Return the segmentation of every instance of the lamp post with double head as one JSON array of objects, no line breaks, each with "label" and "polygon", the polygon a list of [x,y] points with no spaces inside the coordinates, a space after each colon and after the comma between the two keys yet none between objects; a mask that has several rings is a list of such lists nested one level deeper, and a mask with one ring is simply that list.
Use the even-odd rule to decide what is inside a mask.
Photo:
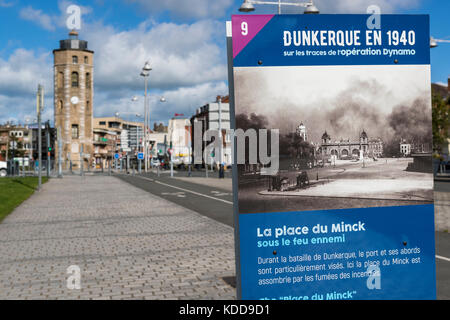
[{"label": "lamp post with double head", "polygon": [[[150,153],[149,155],[148,144],[149,146],[148,139],[148,135],[147,135],[150,130],[150,126],[149,124],[150,120],[150,116],[148,99],[151,95],[148,95],[148,87],[147,80],[145,86],[144,105],[145,105],[144,112],[144,125],[142,141],[142,145],[144,156],[145,157],[144,164],[146,164],[145,168],[146,172],[147,172],[149,165],[147,161],[150,161],[148,160]],[[159,97],[159,102],[163,103],[167,102],[165,97]],[[134,96],[132,99],[133,103],[139,100],[138,96]],[[147,79],[148,75],[148,73],[146,76],[144,72],[140,74]],[[140,114],[135,116],[140,117]]]},{"label": "lamp post with double head", "polygon": [[430,37],[430,48],[434,48],[438,47],[438,43],[450,43],[450,40],[437,39],[433,37]]},{"label": "lamp post with double head", "polygon": [[283,2],[280,0],[276,1],[278,2],[272,1],[268,1],[248,0],[244,0],[244,1],[239,9],[240,12],[251,12],[255,10],[254,4],[261,5],[277,5],[278,7],[278,14],[281,14],[281,7],[284,6],[290,6],[303,7],[305,8],[304,13],[305,14],[319,14],[319,10],[317,8],[314,4],[312,0],[309,1],[304,3],[298,2]]},{"label": "lamp post with double head", "polygon": [[145,156],[144,163],[145,171],[147,174],[148,170],[148,145],[147,136],[149,115],[148,112],[148,101],[147,97],[148,91],[148,78],[152,69],[150,63],[147,61],[144,66],[140,75],[145,78],[145,89],[144,110],[144,134],[143,138],[144,158]]}]

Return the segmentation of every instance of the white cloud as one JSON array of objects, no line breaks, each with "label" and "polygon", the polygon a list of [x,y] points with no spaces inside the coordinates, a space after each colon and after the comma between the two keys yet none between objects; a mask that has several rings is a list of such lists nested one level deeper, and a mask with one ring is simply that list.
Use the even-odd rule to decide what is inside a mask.
[{"label": "white cloud", "polygon": [[[153,68],[149,78],[150,95],[165,95],[168,102],[154,112],[155,120],[166,119],[176,113],[183,113],[187,116],[201,105],[215,99],[217,94],[226,95],[228,90],[226,85],[227,75],[225,40],[225,25],[221,22],[210,20],[201,20],[196,22],[182,24],[147,21],[134,28],[126,30],[119,30],[110,25],[104,25],[100,22],[83,24],[79,39],[89,40],[89,49],[95,51],[94,62],[94,79],[95,91],[94,112],[96,116],[112,115],[117,111],[125,111],[133,108],[142,113],[142,104],[131,104],[131,97],[144,92],[144,79],[139,75],[146,60],[150,60]],[[0,122],[5,121],[11,114],[20,119],[34,112],[34,96],[38,83],[42,83],[49,95],[46,112],[53,112],[50,100],[53,93],[52,52],[38,54],[31,50],[18,49],[5,60],[0,59],[0,91],[2,95],[0,102]],[[50,30],[50,21],[58,28],[65,28],[65,9],[68,3],[64,0],[59,2],[60,15],[47,15],[40,11],[29,7],[29,15],[23,14],[22,18],[40,17],[36,22]],[[89,13],[90,8],[86,6],[83,13]]]},{"label": "white cloud", "polygon": [[184,19],[193,19],[214,18],[223,17],[229,8],[234,4],[234,0],[188,0],[190,1],[182,0],[127,0],[127,2],[136,3],[150,14],[165,12],[169,12],[173,18],[174,17]]},{"label": "white cloud", "polygon": [[9,56],[8,60],[0,59],[0,92],[5,95],[18,95],[29,94],[36,91],[38,83],[41,83],[47,90],[51,90],[52,86],[52,75],[51,52],[43,53],[39,55],[33,51],[22,49],[17,49]]},{"label": "white cloud", "polygon": [[143,23],[136,29],[118,32],[111,27],[92,25],[88,26],[80,36],[88,38],[90,48],[95,51],[95,81],[100,90],[117,90],[125,87],[137,89],[143,87],[143,79],[139,75],[144,64],[148,59],[151,63],[153,68],[149,78],[151,88],[164,90],[181,86],[192,86],[215,81],[221,81],[226,79],[226,54],[224,49],[219,46],[218,40],[224,31],[224,26],[220,23],[207,20],[190,24],[156,23]]},{"label": "white cloud", "polygon": [[[149,80],[149,93],[152,97],[152,106],[158,107],[152,112],[153,120],[169,119],[175,113],[183,113],[188,117],[196,108],[209,101],[213,101],[218,94],[227,95],[226,53],[216,42],[221,35],[222,24],[211,21],[201,21],[193,24],[145,23],[135,29],[124,31],[116,31],[112,26],[94,25],[86,25],[79,37],[89,39],[89,48],[95,50],[95,66],[94,77],[95,91],[94,112],[96,116],[112,115],[117,111],[142,112],[143,98],[140,103],[131,103],[131,96],[144,94],[144,80],[139,75],[146,60],[150,60],[153,66]],[[0,122],[10,119],[11,114],[17,119],[22,119],[35,112],[34,97],[38,83],[43,84],[47,95],[46,101],[48,117],[52,118],[53,71],[52,52],[38,54],[32,50],[17,49],[5,60],[0,59],[0,91],[3,96],[0,100]],[[163,105],[158,105],[155,95],[165,96],[168,102]]]},{"label": "white cloud", "polygon": [[[212,82],[190,87],[186,87],[163,91],[156,93],[150,92],[149,100],[150,112],[150,121],[153,127],[154,122],[166,122],[177,113],[183,114],[189,118],[195,111],[199,107],[209,102],[214,101],[217,95],[224,95],[228,94],[228,89],[225,82],[221,81],[217,82]],[[95,98],[95,106],[94,117],[110,116],[118,112],[122,112],[121,117],[125,119],[135,120],[134,114],[144,114],[144,104],[143,87],[142,91],[122,90],[119,97],[113,98],[107,91],[97,91]],[[136,95],[138,96],[138,101],[132,103],[131,98]],[[162,103],[158,100],[163,96],[167,102]]]},{"label": "white cloud", "polygon": [[[27,119],[31,122],[34,122],[37,117],[36,112],[36,100],[35,93],[29,93],[31,94],[11,96],[0,95],[0,125],[8,121],[12,122],[15,124],[24,124]],[[41,116],[42,122],[49,120],[53,122],[53,102],[52,93],[46,93],[45,100],[44,98],[45,107]]]},{"label": "white cloud", "polygon": [[[58,0],[58,8],[60,12],[57,14],[48,14],[39,9],[35,9],[31,6],[24,7],[20,10],[19,15],[22,19],[33,22],[48,31],[54,31],[58,28],[65,28],[66,24],[66,20],[68,16],[66,12],[67,7],[73,3],[67,0]],[[82,17],[91,13],[92,12],[92,8],[88,6],[79,6],[81,10]]]},{"label": "white cloud", "polygon": [[46,30],[50,31],[54,31],[56,28],[53,17],[42,12],[42,10],[34,9],[30,6],[21,9],[19,14],[22,19],[30,21],[36,23]]},{"label": "white cloud", "polygon": [[337,0],[315,0],[314,2],[321,12],[322,13],[337,13],[342,14],[346,13],[350,14],[357,13],[362,14],[366,13],[367,8],[371,5],[378,5],[381,9],[382,13],[387,14],[396,12],[403,9],[412,8],[420,4],[421,0]]},{"label": "white cloud", "polygon": [[16,49],[7,60],[0,59],[0,123],[9,120],[13,120],[16,122],[24,122],[25,118],[36,117],[35,96],[38,84],[43,84],[46,95],[45,101],[46,109],[43,115],[46,119],[52,119],[53,109],[53,93],[51,53],[47,53],[37,54],[33,51],[21,49]]},{"label": "white cloud", "polygon": [[6,8],[11,7],[15,5],[16,4],[12,2],[8,2],[5,0],[0,0],[0,7]]}]

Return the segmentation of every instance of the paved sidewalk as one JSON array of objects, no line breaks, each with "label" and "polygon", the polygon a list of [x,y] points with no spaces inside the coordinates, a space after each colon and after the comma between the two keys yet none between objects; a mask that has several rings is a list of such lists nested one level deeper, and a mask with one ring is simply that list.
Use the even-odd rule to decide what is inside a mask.
[{"label": "paved sidewalk", "polygon": [[441,231],[450,232],[450,192],[440,192],[434,191],[435,209],[435,221],[436,231]]},{"label": "paved sidewalk", "polygon": [[[62,179],[53,179],[43,186],[43,191],[36,193],[19,207],[0,224],[0,299],[235,299],[235,289],[224,282],[222,278],[235,275],[233,229],[229,227],[132,186],[114,177],[102,176],[67,176]],[[67,289],[67,267],[77,264],[81,270],[81,290]]]}]

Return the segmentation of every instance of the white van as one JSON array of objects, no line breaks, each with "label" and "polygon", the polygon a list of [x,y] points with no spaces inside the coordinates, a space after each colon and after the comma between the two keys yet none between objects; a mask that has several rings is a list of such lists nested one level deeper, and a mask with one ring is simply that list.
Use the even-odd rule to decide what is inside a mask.
[{"label": "white van", "polygon": [[7,162],[1,161],[0,162],[0,177],[5,177],[7,174]]}]

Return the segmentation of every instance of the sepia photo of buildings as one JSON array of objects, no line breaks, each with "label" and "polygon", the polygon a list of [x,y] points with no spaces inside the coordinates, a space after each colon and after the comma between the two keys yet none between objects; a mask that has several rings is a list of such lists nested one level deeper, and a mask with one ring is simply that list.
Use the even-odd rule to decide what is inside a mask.
[{"label": "sepia photo of buildings", "polygon": [[289,67],[235,68],[235,95],[236,127],[243,129],[279,129],[279,169],[276,174],[266,175],[263,165],[247,163],[238,165],[239,197],[239,213],[251,213],[335,209],[426,204],[433,200],[431,102],[429,66],[327,66],[323,67]]}]

